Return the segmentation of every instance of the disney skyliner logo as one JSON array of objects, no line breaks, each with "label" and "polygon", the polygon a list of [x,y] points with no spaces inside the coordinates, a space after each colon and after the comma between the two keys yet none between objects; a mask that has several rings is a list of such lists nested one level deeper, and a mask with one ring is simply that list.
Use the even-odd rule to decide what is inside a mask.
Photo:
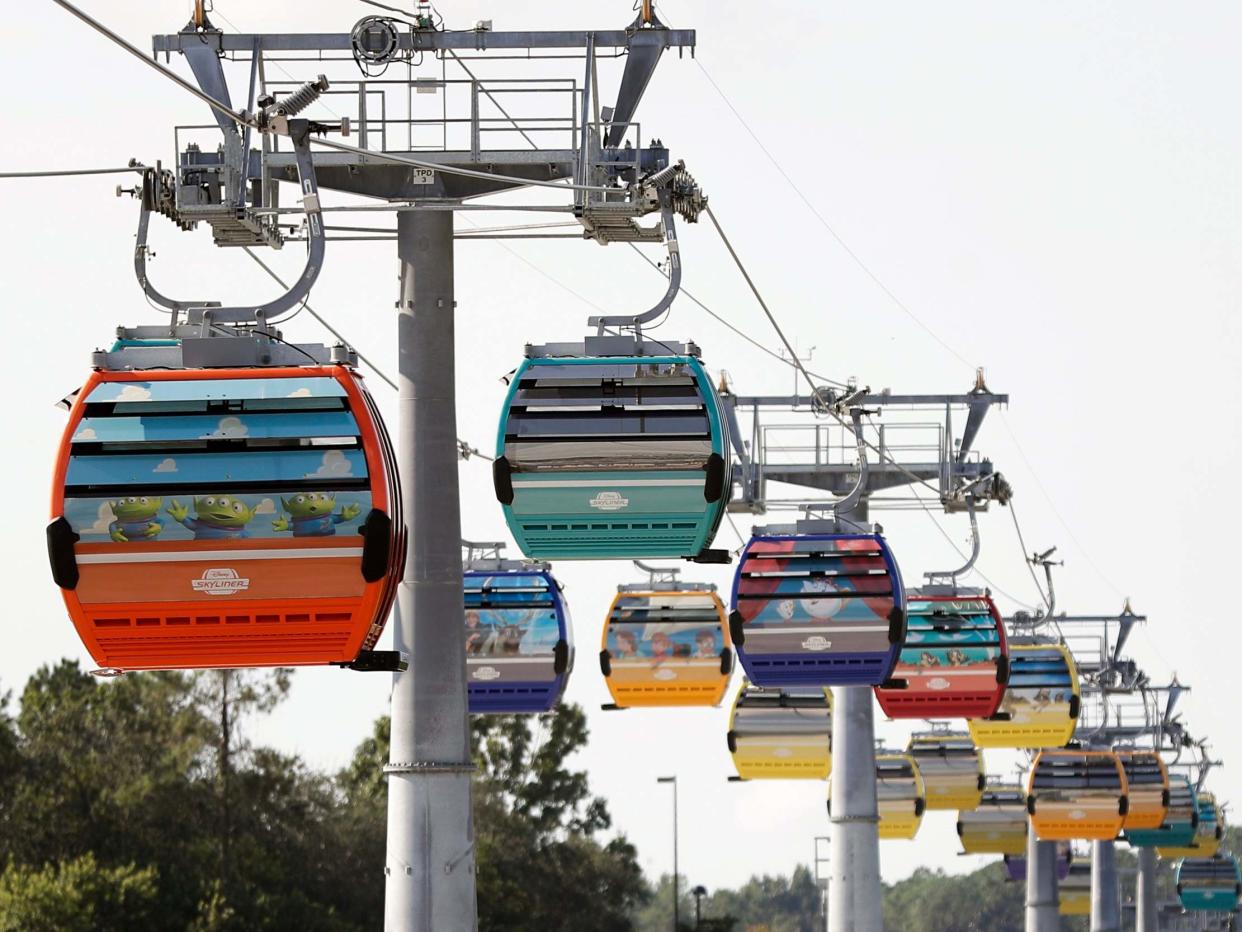
[{"label": "disney skyliner logo", "polygon": [[248,589],[250,580],[239,576],[237,572],[230,568],[212,568],[204,571],[202,578],[190,580],[194,591],[216,596],[229,595]]},{"label": "disney skyliner logo", "polygon": [[590,499],[589,503],[591,507],[603,511],[615,511],[628,507],[629,500],[616,491],[599,491],[595,497]]}]

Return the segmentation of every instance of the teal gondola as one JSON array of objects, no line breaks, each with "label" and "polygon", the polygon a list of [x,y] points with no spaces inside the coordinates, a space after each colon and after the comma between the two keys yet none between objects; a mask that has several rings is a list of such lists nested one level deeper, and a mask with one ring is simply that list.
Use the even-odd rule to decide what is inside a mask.
[{"label": "teal gondola", "polygon": [[1189,911],[1235,912],[1242,897],[1242,875],[1236,858],[1231,855],[1218,855],[1208,858],[1188,858],[1180,861],[1176,870],[1176,888],[1182,907]]},{"label": "teal gondola", "polygon": [[699,359],[697,346],[626,340],[627,355],[587,355],[605,343],[569,344],[527,348],[527,357],[514,375],[501,418],[493,474],[496,493],[515,541],[526,556],[540,559],[723,558],[708,551],[732,490],[728,429],[716,391]]},{"label": "teal gondola", "polygon": [[1123,837],[1131,847],[1182,847],[1191,845],[1195,838],[1199,818],[1197,794],[1194,785],[1187,777],[1171,775],[1169,779],[1168,811],[1159,829],[1142,829],[1126,830]]}]

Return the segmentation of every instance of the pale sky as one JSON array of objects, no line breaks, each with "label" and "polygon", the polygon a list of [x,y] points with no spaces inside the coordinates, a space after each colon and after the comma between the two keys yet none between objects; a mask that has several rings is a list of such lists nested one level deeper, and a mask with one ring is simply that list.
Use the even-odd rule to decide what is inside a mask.
[{"label": "pale sky", "polygon": [[[967,391],[980,364],[992,389],[1011,394],[1011,409],[989,420],[977,444],[1012,481],[1028,546],[1059,546],[1058,606],[1073,612],[1115,612],[1127,594],[1152,623],[1131,641],[1133,655],[1159,681],[1176,671],[1194,690],[1182,701],[1187,723],[1228,765],[1208,782],[1224,800],[1241,797],[1232,662],[1242,643],[1230,613],[1239,505],[1231,496],[1242,445],[1238,419],[1242,231],[1239,192],[1242,9],[1231,3],[769,3],[750,5],[673,0],[660,8],[673,25],[698,28],[698,60],[826,221],[926,329],[899,307],[832,238],[730,112],[695,61],[666,55],[639,113],[645,139],[657,135],[690,167],[791,338],[813,347],[816,370],[903,392]],[[6,468],[11,533],[0,544],[10,605],[0,659],[0,689],[17,689],[39,665],[74,656],[88,665],[45,564],[48,479],[65,416],[51,405],[84,380],[90,349],[109,342],[114,326],[161,319],[144,301],[130,270],[136,204],[113,198],[111,177],[0,183],[5,215],[0,271],[10,331]],[[726,710],[600,713],[607,694],[594,658],[614,585],[636,579],[627,564],[565,563],[556,567],[571,600],[580,655],[566,696],[589,710],[592,743],[579,760],[652,876],[671,867],[670,798],[656,775],[680,776],[682,873],[712,889],[810,862],[813,836],[828,833],[824,783],[727,783]],[[172,126],[210,121],[202,106],[48,2],[6,10],[0,71],[9,129],[0,145],[0,170],[103,166],[174,159]],[[646,308],[664,286],[629,248],[559,240],[546,243],[460,243],[457,252],[459,434],[485,449],[492,444],[507,372],[520,361],[523,343],[581,338],[592,307],[566,287],[613,313]],[[327,769],[341,765],[387,706],[388,677],[326,670],[299,671],[289,703],[252,733]],[[393,243],[333,244],[311,303],[390,372],[396,278]],[[213,249],[206,227],[188,235],[155,218],[151,275],[164,292],[255,302],[275,293],[244,253]],[[680,228],[686,289],[769,347],[778,343],[708,224]],[[450,27],[489,17],[501,28],[621,28],[634,16],[625,0],[442,2]],[[788,391],[790,373],[682,300],[660,334],[699,342],[710,369],[728,369],[739,392]],[[216,10],[242,30],[345,31],[371,7],[323,0],[218,1]],[[952,814],[930,813],[917,840],[882,845],[884,877],[895,881],[921,864],[968,870],[982,860],[957,856]],[[880,515],[909,585],[956,558],[923,513]],[[91,0],[85,7],[141,47],[187,20],[184,0]],[[1036,598],[1006,511],[984,516],[982,570],[1005,590],[1030,603]],[[478,540],[505,535],[486,462],[461,465],[464,534]],[[327,338],[304,314],[285,331],[299,341]],[[685,575],[728,585],[730,568],[696,567]],[[302,265],[296,245],[270,260],[290,276]],[[878,734],[903,745],[909,729],[879,720]],[[377,400],[395,425],[393,394],[376,380]],[[961,546],[968,536],[964,517],[941,519]],[[615,86],[620,67],[602,65],[604,87]],[[484,213],[478,224],[522,222]]]}]

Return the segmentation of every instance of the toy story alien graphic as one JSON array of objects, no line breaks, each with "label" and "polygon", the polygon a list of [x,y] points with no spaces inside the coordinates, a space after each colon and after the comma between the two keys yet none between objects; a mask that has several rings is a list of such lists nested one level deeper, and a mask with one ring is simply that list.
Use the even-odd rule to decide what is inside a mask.
[{"label": "toy story alien graphic", "polygon": [[275,532],[291,530],[294,537],[320,536],[332,536],[336,534],[336,526],[354,519],[360,514],[361,508],[358,504],[344,504],[339,514],[335,514],[336,492],[319,492],[299,493],[289,498],[281,498],[283,510],[289,514],[288,518],[282,515],[273,521],[272,525]]},{"label": "toy story alien graphic", "polygon": [[109,525],[109,536],[113,542],[125,542],[155,539],[162,531],[163,525],[158,516],[163,503],[162,497],[140,496],[128,496],[109,503],[115,518]]},{"label": "toy story alien graphic", "polygon": [[254,517],[254,510],[240,499],[226,495],[212,495],[194,498],[195,518],[189,518],[189,508],[182,505],[174,498],[166,510],[176,521],[194,533],[194,540],[214,540],[239,539],[247,537],[246,526]]}]

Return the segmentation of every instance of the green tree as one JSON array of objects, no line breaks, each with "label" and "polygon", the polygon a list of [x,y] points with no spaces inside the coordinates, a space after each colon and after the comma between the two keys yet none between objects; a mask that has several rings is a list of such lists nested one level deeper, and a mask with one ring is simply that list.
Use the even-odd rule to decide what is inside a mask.
[{"label": "green tree", "polygon": [[[595,836],[612,825],[605,802],[591,795],[586,774],[566,767],[566,760],[588,740],[584,713],[576,705],[563,705],[554,712],[539,716],[480,716],[472,719],[472,744],[479,773],[473,785],[480,929],[523,931],[581,930],[583,917],[590,916],[590,928],[604,932],[619,932],[632,928],[631,913],[647,894],[635,850],[622,836],[601,842]],[[379,813],[371,838],[359,840],[358,851],[377,850],[382,863],[382,822],[386,792],[381,769],[388,756],[390,722],[383,718],[357,750],[354,759],[338,778],[350,810]],[[377,884],[377,897],[382,899],[382,884]]]},{"label": "green tree", "polygon": [[939,870],[918,869],[909,878],[885,888],[884,913],[886,926],[918,932],[995,932],[1020,931],[1024,926],[1024,885],[1007,881],[1003,865],[993,864],[969,874],[950,876]]},{"label": "green tree", "polygon": [[[738,925],[738,918],[726,912],[723,904],[728,897],[722,897],[713,902],[712,898],[706,897],[700,902],[702,922],[697,928],[694,923],[695,907],[692,886],[685,876],[679,876],[678,892],[679,910],[679,930],[695,930],[699,932],[732,932]],[[672,927],[673,917],[673,887],[671,874],[662,874],[656,882],[649,898],[635,914],[634,921],[636,927],[645,930],[665,930]]]},{"label": "green tree", "polygon": [[11,865],[0,877],[0,932],[153,932],[167,928],[156,912],[156,871],[151,868],[138,869],[133,866],[103,867],[91,853],[67,862],[36,868]]},{"label": "green tree", "polygon": [[[297,927],[332,932],[369,928],[374,925],[374,903],[359,900],[341,866],[359,860],[341,851],[352,841],[341,811],[342,796],[330,778],[308,770],[298,758],[251,746],[237,736],[238,719],[269,711],[286,691],[280,676],[145,673],[103,683],[81,672],[75,663],[65,663],[38,671],[27,684],[16,723],[16,766],[1,779],[0,797],[12,796],[7,830],[0,839],[0,862],[32,868],[70,863],[90,853],[106,868],[151,867],[158,870],[155,910],[163,929],[251,930]],[[366,864],[366,874],[378,876],[383,859]]]},{"label": "green tree", "polygon": [[771,932],[816,932],[823,927],[822,893],[810,870],[800,864],[790,876],[768,876],[754,877],[737,890],[716,890],[703,903],[705,913],[712,916],[735,916],[742,928],[750,925],[767,925]]},{"label": "green tree", "polygon": [[65,662],[38,670],[25,685],[16,722],[19,762],[10,776],[11,808],[6,831],[0,839],[0,861],[20,865],[67,864],[92,853],[106,867],[159,865],[160,875],[158,910],[175,926],[192,917],[200,892],[204,836],[211,826],[212,804],[209,786],[203,783],[212,728],[194,709],[185,678],[177,674],[149,674],[102,683],[81,671],[76,663]]}]

